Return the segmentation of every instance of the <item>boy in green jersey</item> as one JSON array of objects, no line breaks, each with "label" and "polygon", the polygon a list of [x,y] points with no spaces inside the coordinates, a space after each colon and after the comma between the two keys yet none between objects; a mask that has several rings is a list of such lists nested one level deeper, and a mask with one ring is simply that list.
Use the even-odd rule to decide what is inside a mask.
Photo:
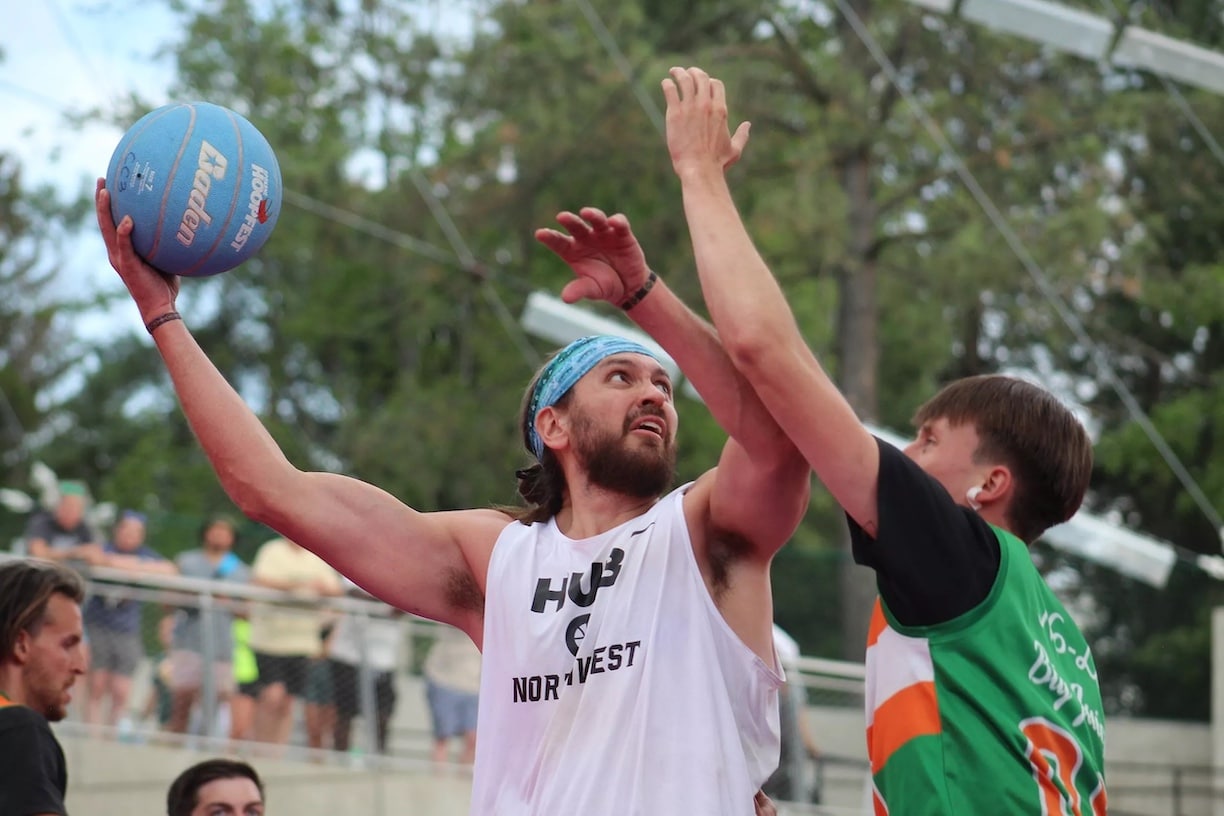
[{"label": "boy in green jersey", "polygon": [[1103,714],[1095,667],[1084,637],[1027,556],[1027,544],[1077,512],[1086,490],[1092,468],[1091,441],[1076,418],[1048,392],[1018,379],[995,376],[969,378],[951,384],[918,410],[916,440],[901,451],[871,436],[805,343],[780,289],[744,229],[723,174],[739,157],[749,135],[746,123],[730,134],[723,86],[699,69],[673,69],[663,84],[667,105],[667,142],[682,191],[704,297],[724,346],[735,364],[850,518],[855,559],[876,571],[879,594],[867,648],[867,733],[876,813],[895,816],[985,814],[1105,814]]}]

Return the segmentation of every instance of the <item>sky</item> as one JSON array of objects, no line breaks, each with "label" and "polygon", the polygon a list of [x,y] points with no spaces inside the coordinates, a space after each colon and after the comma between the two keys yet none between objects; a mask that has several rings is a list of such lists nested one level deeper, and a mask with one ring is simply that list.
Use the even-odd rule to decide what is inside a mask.
[{"label": "sky", "polygon": [[[159,3],[124,3],[113,0],[11,0],[5,11],[5,22],[0,29],[0,150],[19,157],[27,186],[50,182],[66,200],[92,189],[94,178],[104,174],[111,154],[124,128],[99,124],[82,127],[66,125],[65,113],[107,108],[135,92],[154,106],[168,101],[166,87],[174,72],[169,59],[156,57],[156,50],[175,37],[173,15]],[[57,285],[67,287],[87,286],[89,291],[120,291],[120,283],[110,268],[97,230],[87,229],[64,250],[68,258],[58,273]],[[91,316],[81,327],[86,337],[102,337],[140,326],[134,307],[122,302],[109,311]]]}]

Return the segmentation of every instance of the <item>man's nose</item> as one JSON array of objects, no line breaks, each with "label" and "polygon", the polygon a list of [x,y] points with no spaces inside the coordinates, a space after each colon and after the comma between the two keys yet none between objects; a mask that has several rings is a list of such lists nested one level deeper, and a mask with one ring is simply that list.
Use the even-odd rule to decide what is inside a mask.
[{"label": "man's nose", "polygon": [[654,384],[650,383],[643,388],[640,400],[641,404],[662,405],[665,401],[665,397],[662,391]]}]

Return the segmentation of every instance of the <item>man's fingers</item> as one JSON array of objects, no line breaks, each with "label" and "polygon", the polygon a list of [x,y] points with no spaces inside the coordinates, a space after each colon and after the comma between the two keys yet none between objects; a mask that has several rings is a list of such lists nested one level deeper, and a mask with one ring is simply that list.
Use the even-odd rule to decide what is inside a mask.
[{"label": "man's fingers", "polygon": [[562,226],[575,238],[582,239],[588,236],[591,231],[591,226],[579,215],[568,211],[557,214],[556,220]]},{"label": "man's fingers", "polygon": [[125,215],[117,227],[115,232],[119,257],[122,266],[137,265],[143,262],[137,254],[132,244],[131,235],[134,223],[130,216]]},{"label": "man's fingers", "polygon": [[95,193],[95,209],[99,225],[105,233],[114,229],[113,219],[110,210],[109,192],[103,186],[99,186]]},{"label": "man's fingers", "polygon": [[686,101],[692,98],[694,94],[694,81],[689,72],[682,68],[678,67],[672,67],[669,72],[679,89],[681,101]]},{"label": "man's fingers", "polygon": [[570,281],[561,291],[561,299],[567,303],[574,303],[583,299],[599,300],[603,299],[603,294],[599,285],[594,279],[582,277]]},{"label": "man's fingers", "polygon": [[662,80],[661,85],[668,110],[673,109],[680,103],[679,91],[678,87],[673,79],[670,77]]},{"label": "man's fingers", "polygon": [[608,222],[608,216],[601,209],[593,207],[584,207],[579,212],[580,216],[589,224],[591,228],[597,230],[605,227]]},{"label": "man's fingers", "polygon": [[732,137],[732,145],[735,151],[737,160],[749,141],[751,125],[747,120],[738,126]]},{"label": "man's fingers", "polygon": [[700,101],[704,101],[711,98],[710,78],[708,74],[700,68],[691,67],[688,72],[693,81],[693,93],[696,100]]},{"label": "man's fingers", "polygon": [[621,213],[617,213],[608,219],[608,224],[614,235],[619,239],[624,239],[632,236],[632,230],[628,217]]},{"label": "man's fingers", "polygon": [[573,239],[569,236],[552,229],[541,228],[536,230],[535,237],[539,242],[560,256],[564,258],[569,247],[571,246]]}]

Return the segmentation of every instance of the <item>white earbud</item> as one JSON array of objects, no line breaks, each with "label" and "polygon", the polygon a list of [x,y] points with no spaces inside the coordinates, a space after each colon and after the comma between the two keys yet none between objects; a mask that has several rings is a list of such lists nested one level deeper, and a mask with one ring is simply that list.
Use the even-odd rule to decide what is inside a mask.
[{"label": "white earbud", "polygon": [[977,500],[978,495],[982,492],[982,488],[978,486],[973,486],[966,493],[966,499],[970,507],[975,510],[981,509],[981,505]]}]

